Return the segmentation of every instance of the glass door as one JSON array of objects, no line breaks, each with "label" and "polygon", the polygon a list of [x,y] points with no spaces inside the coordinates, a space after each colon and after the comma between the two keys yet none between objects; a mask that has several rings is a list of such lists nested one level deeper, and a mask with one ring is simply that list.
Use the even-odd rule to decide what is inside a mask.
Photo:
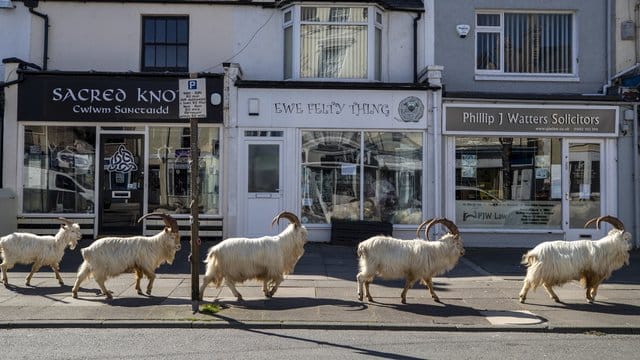
[{"label": "glass door", "polygon": [[604,203],[602,198],[604,187],[602,179],[603,171],[603,145],[601,141],[567,140],[563,152],[564,156],[563,173],[564,185],[563,189],[564,195],[564,222],[565,238],[568,240],[597,238],[603,234],[603,230],[596,230],[593,226],[585,230],[584,225],[590,219],[603,215]]},{"label": "glass door", "polygon": [[100,145],[103,163],[100,175],[100,196],[99,235],[122,234],[138,235],[142,234],[142,223],[136,222],[142,214],[143,208],[144,174],[144,134],[102,134]]},{"label": "glass door", "polygon": [[250,140],[245,142],[246,160],[246,213],[245,230],[246,236],[259,236],[278,231],[277,227],[271,228],[271,221],[278,212],[282,210],[283,193],[282,178],[282,142],[277,140]]}]

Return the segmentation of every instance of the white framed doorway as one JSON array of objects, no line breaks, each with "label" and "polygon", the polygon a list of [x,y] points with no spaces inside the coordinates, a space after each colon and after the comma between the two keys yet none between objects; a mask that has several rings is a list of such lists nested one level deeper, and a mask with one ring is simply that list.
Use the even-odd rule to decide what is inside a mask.
[{"label": "white framed doorway", "polygon": [[264,130],[244,130],[239,160],[241,165],[239,187],[240,199],[243,204],[241,212],[243,220],[239,224],[240,233],[248,237],[256,237],[271,234],[275,234],[280,230],[276,227],[271,228],[271,222],[274,216],[284,208],[284,178],[283,174],[284,164],[283,159],[284,139],[282,131]]},{"label": "white framed doorway", "polygon": [[605,165],[608,161],[605,142],[597,139],[569,139],[563,141],[562,185],[563,217],[563,228],[566,240],[589,239],[596,239],[605,235],[605,229],[596,229],[594,225],[584,229],[585,222],[599,216],[606,215],[609,186],[608,182],[616,178],[610,171]]}]

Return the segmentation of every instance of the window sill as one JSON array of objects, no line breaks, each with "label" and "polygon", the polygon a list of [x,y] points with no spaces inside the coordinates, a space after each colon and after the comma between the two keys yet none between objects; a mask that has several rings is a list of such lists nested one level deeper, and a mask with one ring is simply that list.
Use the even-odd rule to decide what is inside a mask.
[{"label": "window sill", "polygon": [[502,74],[475,74],[475,80],[480,81],[520,81],[543,82],[579,82],[580,80],[579,76],[571,75],[524,75]]}]

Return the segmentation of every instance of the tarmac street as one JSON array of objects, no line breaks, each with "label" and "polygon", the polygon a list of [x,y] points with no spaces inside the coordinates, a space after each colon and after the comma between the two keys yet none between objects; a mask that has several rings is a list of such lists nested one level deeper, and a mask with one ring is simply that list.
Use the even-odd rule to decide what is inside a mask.
[{"label": "tarmac street", "polygon": [[[434,279],[435,290],[442,302],[434,302],[423,285],[417,284],[408,292],[406,306],[400,302],[403,280],[386,281],[376,278],[370,287],[374,302],[357,301],[357,259],[354,247],[314,243],[307,244],[303,255],[292,274],[288,275],[272,299],[265,298],[257,281],[249,281],[237,286],[245,301],[238,302],[225,285],[218,289],[209,286],[200,305],[217,304],[221,311],[212,314],[192,311],[190,266],[187,260],[189,245],[187,241],[173,264],[160,266],[151,297],[138,295],[134,290],[134,274],[125,274],[107,281],[106,285],[113,293],[114,299],[109,301],[97,295],[98,285],[91,279],[83,283],[76,299],[71,298],[71,290],[80,261],[78,249],[66,253],[61,264],[62,275],[65,285],[59,286],[50,269],[44,268],[33,277],[30,288],[23,284],[30,267],[21,265],[8,272],[9,287],[0,287],[0,328],[39,327],[232,327],[293,328],[398,329],[458,331],[589,332],[640,334],[640,252],[633,250],[630,265],[619,270],[601,286],[595,303],[587,304],[582,287],[577,283],[570,283],[555,289],[563,303],[554,303],[542,288],[530,292],[525,304],[519,303],[518,296],[526,270],[519,262],[526,249],[467,248],[466,253],[453,270]],[[205,242],[200,252],[203,257],[210,244]],[[200,265],[200,274],[204,273],[204,264]]]}]

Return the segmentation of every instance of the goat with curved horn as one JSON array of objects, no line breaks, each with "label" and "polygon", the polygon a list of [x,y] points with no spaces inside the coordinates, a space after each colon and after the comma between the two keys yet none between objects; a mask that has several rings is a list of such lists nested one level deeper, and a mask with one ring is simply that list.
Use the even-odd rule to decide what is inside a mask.
[{"label": "goat with curved horn", "polygon": [[224,282],[236,297],[238,301],[242,301],[242,296],[236,288],[235,284],[254,279],[263,282],[263,294],[269,298],[273,296],[286,275],[292,272],[297,262],[304,252],[304,246],[307,241],[307,229],[301,223],[296,215],[287,211],[283,211],[274,217],[271,226],[276,225],[282,217],[292,223],[277,235],[254,238],[236,237],[226,239],[209,249],[206,260],[207,265],[205,274],[199,291],[201,300],[208,284],[212,282],[218,287]]},{"label": "goat with curved horn", "polygon": [[585,228],[595,223],[598,230],[602,221],[607,222],[615,227],[604,237],[597,240],[549,241],[541,243],[523,255],[521,263],[527,266],[527,271],[519,297],[521,303],[525,302],[528,291],[542,285],[552,299],[556,302],[560,302],[558,295],[553,291],[553,287],[561,285],[574,280],[579,280],[586,290],[586,299],[591,304],[595,299],[599,285],[610,276],[613,272],[629,262],[629,252],[632,248],[631,234],[625,231],[622,222],[613,216],[607,215],[591,219],[586,222]]},{"label": "goat with curved horn", "polygon": [[175,258],[175,253],[181,249],[180,236],[177,221],[169,215],[164,213],[155,212],[146,214],[138,219],[138,222],[155,215],[165,222],[165,229],[153,236],[105,237],[97,240],[87,248],[82,249],[82,256],[84,260],[78,272],[75,284],[72,290],[72,296],[76,298],[80,284],[91,275],[97,283],[102,292],[109,300],[113,297],[105,286],[105,280],[133,270],[136,278],[136,289],[139,294],[143,294],[139,283],[144,275],[149,280],[145,294],[150,295],[155,277],[155,271],[163,263],[172,264]]},{"label": "goat with curved horn", "polygon": [[[368,301],[373,301],[369,289],[369,285],[376,276],[386,279],[405,279],[405,285],[401,295],[402,303],[406,303],[406,295],[409,289],[419,280],[426,286],[435,302],[440,300],[435,293],[432,280],[434,276],[441,274],[452,269],[464,252],[463,243],[456,226],[449,220],[441,218],[425,220],[419,226],[417,232],[417,238],[410,240],[398,239],[388,236],[374,236],[360,243],[357,249],[360,271],[356,276],[358,284],[358,297],[361,301],[366,294]],[[427,234],[431,226],[439,223],[448,227],[450,232],[433,241],[425,241],[419,238],[420,231],[426,224]]]}]

